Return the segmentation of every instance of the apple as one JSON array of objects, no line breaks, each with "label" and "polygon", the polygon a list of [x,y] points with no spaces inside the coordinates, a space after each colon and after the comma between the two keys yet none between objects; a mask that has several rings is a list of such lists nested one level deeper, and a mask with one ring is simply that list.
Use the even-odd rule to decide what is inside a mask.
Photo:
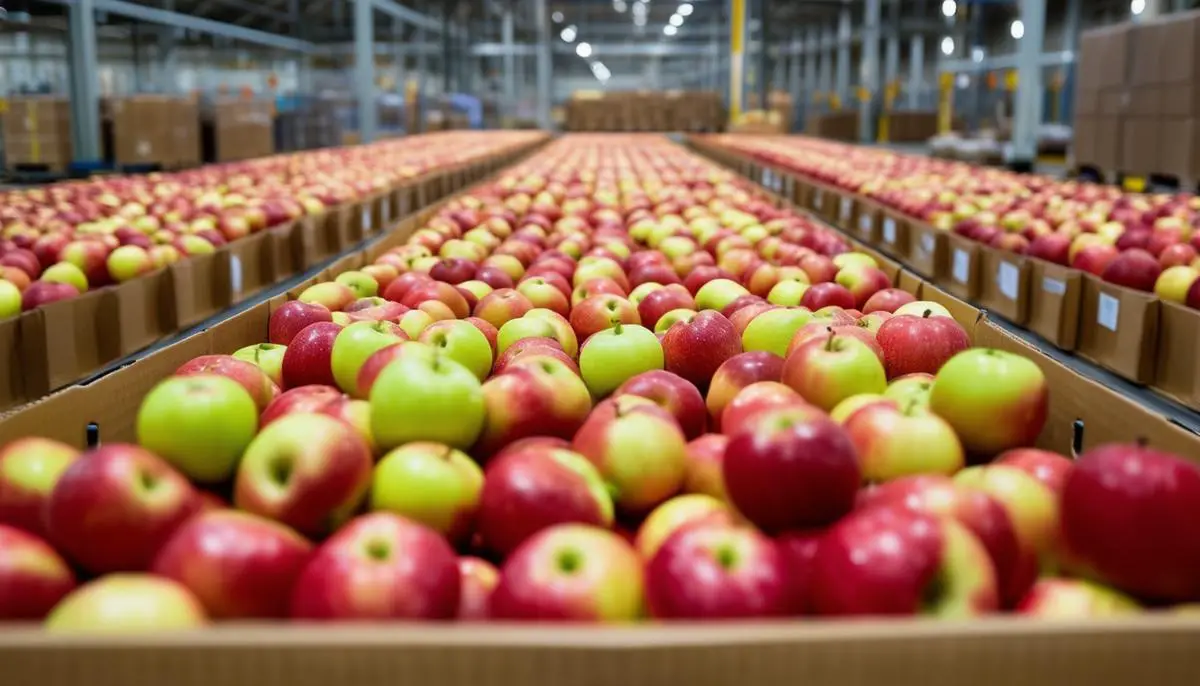
[{"label": "apple", "polygon": [[730,437],[722,463],[722,473],[729,500],[746,518],[767,533],[828,525],[850,511],[862,477],[854,445],[844,429],[814,408],[801,405],[764,409],[752,415]]},{"label": "apple", "polygon": [[244,388],[253,400],[259,413],[279,394],[279,388],[263,370],[254,364],[229,355],[203,355],[185,363],[175,370],[174,376],[183,377],[202,375],[213,375],[225,377],[236,382]]},{"label": "apple", "polygon": [[0,279],[0,318],[6,318],[18,315],[22,310],[22,292],[17,286],[6,280]]},{"label": "apple", "polygon": [[244,346],[233,353],[234,358],[256,365],[278,387],[283,385],[282,366],[283,357],[286,352],[286,345],[269,343]]},{"label": "apple", "polygon": [[852,309],[858,307],[854,295],[845,287],[835,283],[827,282],[817,282],[805,291],[799,304],[813,311],[826,307],[833,306],[845,309]]},{"label": "apple", "polygon": [[477,557],[463,556],[458,558],[458,566],[460,574],[460,598],[459,609],[455,619],[459,621],[482,621],[489,618],[489,607],[491,595],[499,581],[499,570],[489,562]]},{"label": "apple", "polygon": [[811,320],[812,312],[802,307],[782,307],[762,312],[753,318],[746,327],[742,335],[741,341],[743,349],[747,351],[766,351],[782,358],[787,354],[788,347],[796,333]]},{"label": "apple", "polygon": [[472,315],[489,323],[499,329],[507,322],[521,317],[535,307],[532,301],[519,291],[502,287],[482,297],[474,308]]},{"label": "apple", "polygon": [[700,310],[722,310],[738,298],[751,293],[746,288],[732,279],[724,278],[716,278],[704,284],[694,291],[696,307]]},{"label": "apple", "polygon": [[953,519],[899,508],[870,508],[851,515],[833,525],[825,535],[814,558],[811,581],[814,606],[818,614],[831,616],[924,614],[948,618],[966,618],[995,611],[1000,606],[996,578],[987,550],[967,528]]},{"label": "apple", "polygon": [[620,324],[629,325],[637,325],[641,323],[638,308],[625,298],[615,294],[600,294],[583,300],[572,308],[569,319],[570,325],[575,332],[578,340],[585,341],[594,334],[614,327]]},{"label": "apple", "polygon": [[17,438],[0,448],[0,524],[21,529],[41,537],[46,535],[44,520],[42,515],[45,504],[62,473],[80,457],[80,450],[51,439],[36,437]]},{"label": "apple", "polygon": [[375,466],[370,495],[370,510],[397,514],[435,530],[453,543],[463,543],[472,534],[484,477],[481,468],[465,453],[442,444],[426,442],[413,442],[392,450]]},{"label": "apple", "polygon": [[531,536],[554,525],[573,522],[607,528],[612,526],[614,517],[613,500],[599,472],[585,457],[566,449],[539,445],[518,446],[514,445],[491,461],[486,468],[477,521],[480,539],[484,547],[505,558]]},{"label": "apple", "polygon": [[828,412],[847,397],[863,393],[883,393],[887,384],[884,366],[874,352],[863,342],[842,334],[830,334],[822,337],[815,337],[801,345],[788,355],[783,367],[781,380],[807,401]]},{"label": "apple", "polygon": [[406,293],[400,302],[407,307],[414,309],[424,309],[421,304],[431,301],[439,302],[447,306],[451,314],[449,318],[464,318],[473,314],[464,296],[452,285],[438,281],[433,281],[414,286]]},{"label": "apple", "polygon": [[724,362],[713,376],[706,398],[706,407],[714,423],[718,425],[724,410],[738,393],[749,385],[762,381],[777,382],[781,379],[784,359],[772,352],[754,351],[735,355]]},{"label": "apple", "polygon": [[360,296],[354,290],[342,283],[334,282],[323,282],[308,287],[297,296],[297,301],[322,305],[332,312],[342,310]]},{"label": "apple", "polygon": [[653,331],[661,337],[665,335],[674,324],[678,322],[692,319],[698,313],[694,310],[684,309],[675,309],[664,314],[658,319]]},{"label": "apple", "polygon": [[21,311],[29,311],[50,303],[71,299],[79,296],[80,292],[72,285],[65,283],[58,283],[46,281],[34,281],[21,293]]},{"label": "apple", "polygon": [[740,390],[725,407],[718,422],[719,428],[725,435],[730,436],[737,432],[758,412],[779,407],[809,406],[792,388],[778,382],[763,381],[753,383]]},{"label": "apple", "polygon": [[652,292],[645,296],[637,306],[640,320],[646,327],[655,327],[663,315],[674,310],[696,310],[696,303],[693,297],[683,286],[667,286]]},{"label": "apple", "polygon": [[47,632],[65,634],[106,634],[143,633],[195,629],[207,625],[208,621],[200,601],[186,588],[177,582],[159,576],[146,574],[110,574],[92,581],[78,588],[68,595],[54,608],[46,619],[44,626]]},{"label": "apple", "polygon": [[786,563],[780,550],[773,541],[751,528],[720,521],[703,521],[679,529],[662,543],[646,567],[647,606],[651,616],[661,619],[728,619],[787,616],[792,610],[792,599]]},{"label": "apple", "polygon": [[361,271],[352,270],[338,274],[334,281],[347,287],[354,292],[356,298],[372,297],[377,295],[379,291],[379,283],[370,275]]},{"label": "apple", "polygon": [[614,396],[629,395],[637,396],[651,400],[671,414],[689,440],[704,433],[707,422],[704,400],[696,386],[680,376],[671,372],[662,370],[652,370],[633,377],[625,382],[614,392]]},{"label": "apple", "polygon": [[71,560],[90,572],[97,574],[120,571],[140,571],[148,568],[158,550],[180,524],[196,513],[200,503],[196,492],[186,479],[161,458],[139,446],[114,443],[93,450],[69,465],[62,473],[46,501],[43,513],[48,539]]},{"label": "apple", "polygon": [[999,350],[984,348],[974,348],[962,352],[947,361],[937,373],[930,396],[930,410],[950,422],[968,452],[991,456],[1013,448],[1032,445],[1042,430],[1048,411],[1048,389],[1045,377],[1038,366],[1026,358]]},{"label": "apple", "polygon": [[551,310],[563,316],[568,316],[571,308],[571,302],[558,289],[542,277],[535,276],[522,280],[516,287],[517,291],[526,297],[535,308],[542,308]]},{"label": "apple", "polygon": [[194,376],[171,377],[157,384],[143,399],[136,418],[137,442],[147,450],[161,457],[191,479],[201,483],[219,483],[227,480],[233,473],[238,461],[258,430],[258,409],[253,398],[243,385],[225,376],[203,374]]},{"label": "apple", "polygon": [[1158,298],[1165,301],[1183,304],[1187,301],[1187,295],[1190,289],[1200,278],[1200,269],[1190,266],[1175,266],[1163,270],[1156,280],[1153,291]]},{"label": "apple", "polygon": [[915,407],[928,409],[931,394],[935,378],[932,374],[922,373],[914,373],[895,378],[889,384],[882,396],[893,401],[900,407]]},{"label": "apple", "polygon": [[1195,602],[1200,596],[1200,536],[1187,522],[1193,521],[1200,504],[1200,471],[1195,464],[1181,457],[1136,444],[1106,444],[1091,449],[1080,455],[1063,484],[1061,499],[1061,537],[1069,560],[1090,576],[1140,598],[1157,603]]},{"label": "apple", "polygon": [[486,379],[493,366],[491,346],[486,336],[474,325],[464,320],[446,320],[433,323],[421,333],[419,341],[439,350],[449,358],[460,363],[471,371],[482,381]]},{"label": "apple", "polygon": [[662,346],[666,369],[702,388],[706,388],[720,365],[730,358],[742,352],[741,340],[729,320],[718,312],[705,310],[693,316],[672,324],[662,339]]},{"label": "apple", "polygon": [[1084,580],[1046,578],[1038,580],[1015,609],[1021,615],[1043,619],[1062,620],[1075,620],[1111,617],[1139,613],[1141,608],[1135,600],[1117,590]]},{"label": "apple", "polygon": [[437,261],[430,270],[429,274],[434,280],[456,285],[475,278],[478,266],[475,262],[462,258],[446,258]]},{"label": "apple", "polygon": [[490,601],[490,617],[502,620],[566,621],[606,623],[640,620],[645,602],[641,560],[631,545],[614,532],[579,524],[561,524],[539,532],[524,543],[506,559]]},{"label": "apple", "polygon": [[298,332],[311,324],[319,322],[332,322],[332,316],[330,310],[323,305],[314,303],[307,303],[297,300],[288,302],[280,306],[271,313],[268,328],[268,342],[288,346]]},{"label": "apple", "polygon": [[686,450],[686,464],[683,493],[707,495],[728,503],[728,497],[725,489],[722,471],[722,463],[729,438],[721,434],[706,434],[688,443]]},{"label": "apple", "polygon": [[445,539],[427,527],[390,513],[372,513],[351,520],[318,548],[302,571],[292,591],[291,613],[292,619],[314,621],[353,620],[449,620],[458,614],[461,592],[461,581],[456,554]]},{"label": "apple", "polygon": [[985,493],[999,502],[1006,510],[1017,534],[1022,565],[1034,570],[1043,569],[1051,562],[1049,555],[1058,547],[1057,540],[1060,523],[1060,506],[1055,494],[1046,486],[1020,469],[1004,465],[973,466],[961,471],[954,478],[957,485]]},{"label": "apple", "polygon": [[554,332],[550,337],[556,339],[567,356],[574,358],[578,356],[579,348],[578,339],[570,323],[567,318],[551,310],[543,308],[536,308],[526,313],[523,318],[545,321],[550,324]]},{"label": "apple", "polygon": [[1063,486],[1074,464],[1072,460],[1056,453],[1033,448],[1019,448],[1004,452],[995,459],[993,464],[1013,466],[1024,471],[1051,489],[1057,496],[1061,497]]},{"label": "apple", "polygon": [[348,519],[362,501],[370,482],[373,462],[368,445],[351,425],[323,414],[296,413],[282,417],[265,427],[248,446],[238,466],[234,487],[234,503],[239,509],[284,523],[303,534],[313,536],[321,535]]},{"label": "apple", "polygon": [[31,532],[0,524],[0,622],[42,620],[58,602],[75,588],[75,576],[70,567],[49,544]]},{"label": "apple", "polygon": [[897,288],[884,288],[871,296],[860,309],[865,314],[876,312],[894,313],[899,307],[916,301],[916,297],[904,290]]},{"label": "apple", "polygon": [[332,353],[336,340],[344,326],[330,321],[310,324],[296,333],[287,346],[282,363],[282,372],[285,389],[308,385],[323,385],[336,386],[332,365]]},{"label": "apple", "polygon": [[614,327],[598,332],[586,340],[580,351],[579,367],[583,378],[593,396],[597,398],[605,397],[629,379],[644,372],[664,368],[664,352],[657,336],[646,328],[635,325],[624,325],[618,322]]},{"label": "apple", "polygon": [[886,402],[877,402],[866,405],[846,418],[844,426],[856,449],[863,478],[869,482],[880,483],[915,474],[937,474],[952,475],[964,467],[966,461],[963,449],[950,423],[915,406],[898,407]]},{"label": "apple", "polygon": [[687,494],[671,498],[654,509],[646,518],[638,529],[634,543],[636,549],[645,561],[650,561],[669,537],[682,528],[702,522],[713,521],[732,522],[733,516],[729,507],[724,501],[705,494]]},{"label": "apple", "polygon": [[121,283],[146,274],[154,270],[154,265],[146,250],[135,245],[123,245],[113,250],[107,257],[106,264],[111,280]]},{"label": "apple", "polygon": [[926,310],[921,316],[905,315],[893,316],[881,325],[875,337],[884,355],[884,367],[889,379],[916,373],[936,374],[943,364],[955,355],[970,347],[970,338],[965,330],[952,318],[933,314],[931,310]]},{"label": "apple", "polygon": [[1071,267],[1099,276],[1103,273],[1109,264],[1119,256],[1120,252],[1112,245],[1102,243],[1084,246],[1074,253],[1070,263]]},{"label": "apple", "polygon": [[388,450],[413,441],[434,441],[462,449],[468,449],[481,434],[485,424],[485,403],[481,383],[472,372],[437,349],[417,343],[428,350],[403,355],[385,366],[370,389],[371,428],[379,447]]},{"label": "apple", "polygon": [[767,293],[766,298],[768,303],[785,307],[795,307],[800,305],[811,286],[806,280],[794,279],[782,279]]},{"label": "apple", "polygon": [[1153,292],[1156,282],[1163,270],[1156,258],[1147,251],[1136,248],[1122,252],[1107,264],[1101,274],[1101,278],[1105,281],[1129,288],[1146,292]]},{"label": "apple", "polygon": [[672,415],[652,401],[638,396],[622,395],[600,403],[582,425],[572,441],[572,448],[594,464],[614,495],[614,501],[623,510],[633,513],[644,513],[680,491],[686,471],[686,438]]},{"label": "apple", "polygon": [[70,262],[61,262],[50,266],[43,272],[39,280],[44,282],[63,283],[71,285],[81,293],[86,292],[89,287],[86,276],[82,270]]},{"label": "apple", "polygon": [[939,303],[931,301],[918,300],[907,303],[897,308],[893,313],[894,316],[903,316],[907,315],[920,317],[933,316],[941,316],[953,319],[951,312],[944,306]]},{"label": "apple", "polygon": [[[800,259],[798,265],[807,275],[811,283],[832,282],[841,267],[835,261],[824,255],[814,254],[808,254]],[[864,263],[867,266],[876,266],[874,260]],[[848,254],[847,257],[838,257],[844,261],[850,259]]]},{"label": "apple", "polygon": [[1071,238],[1060,233],[1050,233],[1034,237],[1030,242],[1025,254],[1049,262],[1063,266],[1067,266],[1070,261]]},{"label": "apple", "polygon": [[835,282],[848,290],[854,299],[854,307],[861,310],[870,298],[879,292],[891,287],[891,279],[886,273],[874,266],[853,265],[841,268],[835,278]]},{"label": "apple", "polygon": [[227,509],[199,513],[179,527],[158,553],[151,568],[154,574],[178,582],[193,593],[210,617],[217,619],[282,619],[288,616],[291,589],[311,554],[312,545],[295,531],[281,524],[250,514]]}]

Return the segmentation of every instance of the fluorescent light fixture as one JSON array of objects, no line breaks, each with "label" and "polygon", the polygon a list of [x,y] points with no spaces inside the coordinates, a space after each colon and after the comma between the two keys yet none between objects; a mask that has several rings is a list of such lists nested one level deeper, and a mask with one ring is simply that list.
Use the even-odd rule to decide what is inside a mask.
[{"label": "fluorescent light fixture", "polygon": [[954,53],[955,43],[952,37],[946,36],[941,40],[941,50],[943,54],[948,56]]},{"label": "fluorescent light fixture", "polygon": [[1130,10],[1132,14],[1136,16],[1142,14],[1146,8],[1146,4],[1145,0],[1132,0],[1130,6]]},{"label": "fluorescent light fixture", "polygon": [[565,42],[570,43],[574,41],[577,35],[577,29],[573,24],[564,28],[560,33],[561,39]]},{"label": "fluorescent light fixture", "polygon": [[953,17],[957,11],[957,5],[955,0],[945,0],[942,5],[942,12],[945,17]]},{"label": "fluorescent light fixture", "polygon": [[685,2],[678,6],[676,13],[684,17],[690,16],[694,10],[693,4]]},{"label": "fluorescent light fixture", "polygon": [[555,23],[561,23],[564,21],[564,17],[562,13],[557,11],[552,14],[552,21]]},{"label": "fluorescent light fixture", "polygon": [[585,58],[589,57],[592,53],[592,49],[589,43],[585,42],[580,42],[576,48],[576,52],[579,57]]},{"label": "fluorescent light fixture", "polygon": [[670,25],[677,27],[681,26],[684,22],[684,18],[678,14],[672,14],[668,21]]},{"label": "fluorescent light fixture", "polygon": [[615,11],[619,13],[624,13],[627,8],[627,3],[623,0],[614,0],[613,6]]},{"label": "fluorescent light fixture", "polygon": [[640,27],[644,27],[646,23],[646,17],[643,15],[635,15],[633,19],[634,25]]},{"label": "fluorescent light fixture", "polygon": [[1020,39],[1024,36],[1025,28],[1021,19],[1014,19],[1010,26],[1010,35],[1015,39]]},{"label": "fluorescent light fixture", "polygon": [[646,5],[641,3],[635,3],[632,8],[632,12],[634,16],[645,16],[647,11]]},{"label": "fluorescent light fixture", "polygon": [[972,61],[976,63],[982,62],[985,56],[985,50],[981,47],[977,46],[972,48],[971,55]]},{"label": "fluorescent light fixture", "polygon": [[663,29],[663,33],[667,36],[675,36],[678,30],[676,26],[668,24]]}]

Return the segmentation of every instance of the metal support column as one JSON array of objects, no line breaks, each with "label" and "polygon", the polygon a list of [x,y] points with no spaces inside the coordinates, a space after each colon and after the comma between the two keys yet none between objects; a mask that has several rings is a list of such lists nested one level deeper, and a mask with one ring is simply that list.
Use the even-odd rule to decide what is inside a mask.
[{"label": "metal support column", "polygon": [[836,75],[834,87],[838,100],[844,102],[850,95],[850,68],[852,29],[851,22],[851,8],[847,5],[842,8],[839,14],[836,39],[837,55],[835,71]]},{"label": "metal support column", "polygon": [[69,7],[70,87],[70,104],[74,159],[97,162],[102,157],[100,135],[99,106],[99,92],[95,27],[95,10],[92,0],[78,0]]},{"label": "metal support column", "polygon": [[[910,40],[909,55],[909,81],[907,90],[908,98],[908,105],[910,109],[919,109],[921,105],[921,97],[924,86],[925,38],[923,32],[918,31],[913,34]],[[925,2],[918,2],[917,8],[918,16],[924,17]]]},{"label": "metal support column", "polygon": [[815,96],[821,87],[819,82],[818,71],[819,62],[822,54],[822,33],[819,27],[811,27],[807,31],[803,55],[804,63],[804,74],[802,86],[803,94],[804,122],[806,127],[808,118],[815,112]]},{"label": "metal support column", "polygon": [[798,122],[802,120],[807,101],[804,95],[804,90],[807,86],[804,70],[806,60],[803,51],[806,44],[799,30],[796,30],[791,42],[793,50],[790,56],[791,61],[788,72],[789,84],[787,89],[793,103],[793,121],[787,123],[789,130],[797,126]]},{"label": "metal support column", "polygon": [[393,89],[396,93],[403,94],[407,78],[407,52],[404,37],[404,28],[402,23],[393,17],[391,21],[394,58],[395,85]]},{"label": "metal support column", "polygon": [[1018,66],[1018,79],[1013,126],[1011,164],[1016,170],[1031,170],[1036,160],[1037,146],[1037,130],[1041,120],[1042,104],[1042,70],[1039,59],[1043,48],[1046,13],[1046,0],[1020,0],[1021,16],[1025,29],[1025,33],[1019,44],[1017,60]]},{"label": "metal support column", "polygon": [[746,0],[730,0],[731,37],[730,41],[729,84],[729,111],[731,120],[735,120],[741,115],[746,104],[745,53],[746,36],[748,28]]},{"label": "metal support column", "polygon": [[820,57],[820,73],[819,78],[820,84],[819,91],[830,105],[833,110],[832,100],[836,94],[836,86],[834,73],[836,69],[835,60],[835,52],[837,40],[835,28],[827,28],[823,33]]},{"label": "metal support column", "polygon": [[875,104],[879,89],[880,63],[880,46],[881,0],[866,0],[865,12],[860,85],[865,91],[859,102],[859,137],[863,143],[873,142],[873,124]]},{"label": "metal support column", "polygon": [[893,84],[897,84],[899,79],[900,59],[901,21],[901,10],[902,2],[898,0],[892,0],[886,36],[884,60],[883,83],[885,88],[894,88]]},{"label": "metal support column", "polygon": [[757,61],[757,84],[759,108],[765,111],[768,109],[768,96],[771,85],[769,68],[768,39],[769,34],[768,23],[768,9],[766,0],[756,0],[755,14],[758,19],[760,29],[759,34]]},{"label": "metal support column", "polygon": [[374,33],[373,8],[371,0],[354,0],[355,89],[357,105],[359,113],[359,133],[362,144],[372,142],[376,136],[378,112],[375,96]]},{"label": "metal support column", "polygon": [[540,127],[547,130],[552,129],[552,73],[553,63],[552,44],[550,18],[548,8],[548,0],[534,0],[535,12],[535,24],[537,28],[538,44],[536,61],[537,105],[538,122]]},{"label": "metal support column", "polygon": [[[168,26],[159,26],[157,37],[157,58],[158,68],[157,79],[159,92],[169,95],[175,93],[177,89],[177,54],[175,42],[179,28]],[[168,0],[163,7],[170,11],[174,11],[174,0]]]},{"label": "metal support column", "polygon": [[[413,100],[413,104],[417,111],[416,116],[411,118],[416,123],[416,131],[409,131],[410,134],[423,132],[425,127],[424,97],[428,68],[428,50],[420,49],[417,53],[416,91]],[[424,48],[427,31],[423,25],[418,24],[415,31],[414,42]],[[419,4],[417,9],[424,9]]]},{"label": "metal support column", "polygon": [[[1078,54],[1081,19],[1082,0],[1067,0],[1067,5],[1063,33],[1064,39],[1063,50],[1068,51],[1073,55]],[[1066,116],[1070,111],[1073,94],[1077,80],[1077,60],[1070,65],[1062,67],[1065,77],[1058,93],[1059,101],[1059,112]]]},{"label": "metal support column", "polygon": [[510,4],[505,6],[502,18],[502,39],[505,46],[505,52],[503,57],[504,105],[501,110],[506,116],[514,119],[517,115],[517,77],[515,59],[513,6]]},{"label": "metal support column", "polygon": [[455,58],[453,51],[454,39],[451,34],[451,5],[450,1],[443,1],[442,6],[441,56],[442,62],[442,91],[444,95],[454,92],[456,86],[455,81],[456,69],[454,64]]}]

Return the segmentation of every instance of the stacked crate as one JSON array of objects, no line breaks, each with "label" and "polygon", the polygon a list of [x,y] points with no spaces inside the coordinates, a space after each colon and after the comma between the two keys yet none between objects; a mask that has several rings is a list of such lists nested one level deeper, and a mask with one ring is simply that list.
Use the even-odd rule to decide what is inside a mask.
[{"label": "stacked crate", "polygon": [[52,96],[22,96],[10,99],[2,121],[4,140],[5,164],[8,169],[42,170],[64,172],[73,160],[70,108],[67,98]]}]

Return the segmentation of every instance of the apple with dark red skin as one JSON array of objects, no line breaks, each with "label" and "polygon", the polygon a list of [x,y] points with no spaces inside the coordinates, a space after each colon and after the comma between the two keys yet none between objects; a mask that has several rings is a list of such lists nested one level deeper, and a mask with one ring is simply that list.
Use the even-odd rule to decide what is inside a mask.
[{"label": "apple with dark red skin", "polygon": [[418,285],[409,290],[400,302],[407,307],[414,309],[420,307],[421,303],[431,300],[441,302],[449,307],[455,318],[461,319],[471,315],[471,311],[465,298],[454,286],[442,282],[435,281]]},{"label": "apple with dark red skin", "polygon": [[543,355],[553,357],[563,362],[575,373],[580,374],[577,362],[566,353],[557,339],[546,337],[531,337],[517,340],[498,356],[493,366],[492,376],[501,374],[512,364],[518,360],[530,355]]},{"label": "apple with dark red skin", "polygon": [[1061,233],[1052,233],[1034,237],[1026,251],[1025,255],[1063,266],[1067,266],[1069,261],[1071,238]]},{"label": "apple with dark red skin", "polygon": [[618,323],[636,325],[641,323],[637,307],[624,297],[612,294],[602,294],[587,298],[573,307],[569,319],[570,324],[581,343],[594,333],[611,328]]},{"label": "apple with dark red skin", "polygon": [[61,474],[81,456],[81,451],[74,447],[54,440],[38,437],[23,437],[10,442],[0,448],[0,525],[6,525],[27,531],[39,537],[46,537],[45,523],[43,515],[46,503]]},{"label": "apple with dark red skin", "polygon": [[814,613],[814,605],[812,577],[815,558],[819,549],[819,544],[826,530],[812,529],[786,532],[776,537],[775,542],[782,556],[788,580],[788,587],[790,598],[789,607],[793,615],[809,615]]},{"label": "apple with dark red skin", "polygon": [[790,387],[780,382],[763,381],[753,383],[740,390],[726,406],[717,424],[721,432],[728,436],[732,436],[743,428],[751,417],[762,411],[784,407],[807,406],[803,398]]},{"label": "apple with dark red skin", "polygon": [[443,258],[433,265],[429,272],[430,277],[437,281],[443,282],[455,285],[474,279],[477,271],[478,265],[470,260],[463,258]]},{"label": "apple with dark red skin", "polygon": [[319,322],[332,322],[332,314],[329,309],[320,304],[297,301],[291,301],[282,305],[271,313],[268,328],[268,339],[270,343],[288,345],[299,331],[311,324]]},{"label": "apple with dark red skin", "polygon": [[253,363],[236,358],[230,355],[203,355],[185,363],[175,370],[174,376],[185,376],[201,374],[210,374],[224,376],[242,385],[247,391],[255,402],[260,413],[278,396],[280,390],[265,372]]},{"label": "apple with dark red skin", "polygon": [[679,529],[665,540],[646,566],[646,595],[648,614],[659,619],[742,619],[785,616],[792,613],[793,599],[785,559],[775,542],[752,528],[723,522],[703,520]]},{"label": "apple with dark red skin", "polygon": [[401,274],[395,279],[382,291],[381,296],[388,300],[395,302],[402,302],[405,296],[413,289],[418,286],[435,282],[427,273],[421,272],[409,271]]},{"label": "apple with dark red skin", "polygon": [[94,574],[147,569],[162,546],[180,525],[199,510],[200,499],[188,480],[161,458],[136,445],[112,443],[93,450],[71,464],[60,476],[46,504],[44,514],[49,540],[72,560]]},{"label": "apple with dark red skin", "polygon": [[772,409],[753,414],[730,438],[722,465],[725,486],[731,503],[748,519],[762,530],[771,533],[828,525],[851,510],[861,481],[861,474],[854,446],[844,429],[818,410],[807,405]]},{"label": "apple with dark red skin", "polygon": [[628,395],[639,396],[651,400],[670,413],[676,419],[686,438],[693,439],[704,433],[707,424],[704,400],[696,386],[674,373],[663,370],[652,370],[637,375],[627,380],[614,392],[613,396]]},{"label": "apple with dark red skin", "polygon": [[571,522],[587,524],[608,528],[613,524],[614,505],[599,473],[586,458],[569,450],[532,446],[520,451],[508,451],[492,460],[487,466],[477,522],[479,535],[484,547],[502,556],[507,556],[532,535],[553,525]]},{"label": "apple with dark red skin", "polygon": [[714,266],[699,266],[692,270],[684,279],[683,285],[694,296],[703,286],[711,281],[718,279],[726,279],[737,281],[734,277],[718,267]]},{"label": "apple with dark red skin", "polygon": [[677,309],[685,309],[694,310],[696,306],[693,296],[684,287],[676,285],[669,285],[661,289],[656,290],[647,295],[638,306],[638,313],[644,325],[652,329],[661,317],[668,312]]},{"label": "apple with dark red skin", "polygon": [[631,267],[629,274],[629,280],[632,288],[645,283],[658,283],[663,285],[682,284],[682,281],[671,266],[664,264],[647,264],[636,267]]},{"label": "apple with dark red skin", "polygon": [[801,299],[800,305],[814,311],[830,306],[839,307],[843,309],[852,309],[856,307],[855,298],[848,289],[835,283],[827,282],[823,283],[815,283],[807,289]]},{"label": "apple with dark red skin", "polygon": [[66,596],[76,587],[76,580],[71,568],[47,542],[29,532],[0,524],[0,622],[23,621],[41,621]]},{"label": "apple with dark red skin", "polygon": [[1057,496],[1061,496],[1064,483],[1074,464],[1072,460],[1056,453],[1033,448],[1018,448],[1004,452],[994,460],[994,464],[1007,465],[1020,469],[1044,484],[1052,490]]},{"label": "apple with dark red skin", "polygon": [[288,616],[292,586],[311,556],[312,545],[299,534],[282,524],[246,513],[226,509],[199,514],[180,526],[159,552],[151,568],[153,573],[179,582],[194,593],[210,617],[222,619],[282,619]]},{"label": "apple with dark red skin", "polygon": [[1100,277],[1107,282],[1145,292],[1153,292],[1155,284],[1162,271],[1162,267],[1157,259],[1147,251],[1139,249],[1133,249],[1120,253],[1106,265]]},{"label": "apple with dark red skin", "polygon": [[491,595],[499,581],[499,570],[489,562],[478,557],[462,556],[458,561],[460,576],[460,599],[459,608],[456,618],[460,621],[483,621],[489,618],[489,607]]},{"label": "apple with dark red skin", "polygon": [[862,307],[862,313],[867,314],[878,312],[892,313],[898,308],[908,303],[916,301],[916,297],[910,293],[898,288],[885,288],[872,295]]},{"label": "apple with dark red skin", "polygon": [[1167,604],[1194,602],[1200,599],[1200,529],[1194,525],[1200,516],[1200,468],[1195,463],[1165,452],[1133,444],[1106,444],[1087,451],[1077,459],[1063,484],[1061,499],[1061,540],[1068,560],[1091,576],[1142,599]]},{"label": "apple with dark red skin", "polygon": [[717,425],[726,407],[741,390],[752,384],[762,381],[780,382],[784,359],[770,352],[762,351],[752,351],[735,355],[722,363],[713,376],[706,397],[706,405],[710,416]]},{"label": "apple with dark red skin", "polygon": [[516,285],[512,276],[499,267],[492,265],[484,265],[479,267],[475,275],[476,279],[485,283],[495,289],[508,288],[512,288]]},{"label": "apple with dark red skin", "polygon": [[292,590],[291,615],[293,619],[325,621],[342,620],[450,620],[458,615],[461,593],[461,581],[457,557],[446,539],[431,529],[399,516],[388,513],[375,513],[361,516],[349,522],[318,548],[299,576]]},{"label": "apple with dark red skin", "polygon": [[336,386],[331,365],[333,344],[343,327],[333,322],[318,322],[307,326],[295,335],[285,351],[282,364],[282,371],[285,388],[289,389],[307,385],[319,385]]},{"label": "apple with dark red skin", "polygon": [[677,374],[700,388],[706,388],[719,367],[727,360],[742,352],[741,340],[731,322],[717,311],[705,310],[672,324],[662,339],[666,370]]},{"label": "apple with dark red skin", "polygon": [[814,561],[811,579],[814,604],[817,614],[831,616],[902,615],[926,614],[948,617],[968,617],[993,612],[1000,607],[993,564],[985,548],[968,529],[954,519],[899,508],[877,507],[853,513],[832,526],[821,540]]},{"label": "apple with dark red skin", "polygon": [[933,314],[928,310],[921,316],[907,315],[895,316],[883,322],[874,338],[882,350],[885,369],[889,379],[915,373],[936,374],[943,364],[953,356],[970,347],[970,338],[965,329],[952,318]]},{"label": "apple with dark red skin", "polygon": [[77,297],[81,294],[75,286],[65,283],[42,281],[34,281],[22,292],[21,303],[22,311],[28,311],[47,304]]}]

